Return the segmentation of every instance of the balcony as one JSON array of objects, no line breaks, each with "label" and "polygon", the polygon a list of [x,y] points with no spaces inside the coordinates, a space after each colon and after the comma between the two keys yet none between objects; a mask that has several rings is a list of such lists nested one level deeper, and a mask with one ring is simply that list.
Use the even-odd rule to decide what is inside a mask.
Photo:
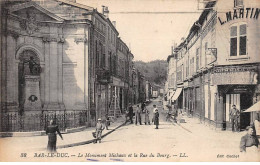
[{"label": "balcony", "polygon": [[113,79],[112,81],[112,75],[111,77],[112,73],[108,70],[103,68],[97,68],[96,70],[97,80],[99,83],[104,84],[112,83]]}]

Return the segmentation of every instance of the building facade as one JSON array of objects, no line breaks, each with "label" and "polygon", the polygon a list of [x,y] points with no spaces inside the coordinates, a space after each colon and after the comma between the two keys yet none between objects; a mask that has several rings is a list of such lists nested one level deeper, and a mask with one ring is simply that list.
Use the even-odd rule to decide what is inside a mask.
[{"label": "building facade", "polygon": [[[125,46],[123,51],[117,46],[119,33],[106,15],[100,13],[92,7],[65,0],[30,0],[26,1],[9,1],[1,2],[1,22],[1,76],[0,84],[1,88],[1,116],[10,114],[15,115],[17,120],[21,116],[52,114],[57,118],[60,117],[61,122],[65,121],[65,114],[74,113],[79,121],[70,125],[73,127],[84,125],[95,122],[97,118],[102,118],[111,111],[112,116],[115,116],[118,109],[120,115],[122,110],[126,105],[126,98],[129,76],[130,76],[129,69],[132,63],[133,56],[121,39],[121,43]],[[82,112],[84,112],[85,117],[82,121]],[[64,129],[69,124],[65,123]],[[15,122],[11,121],[11,125]]]},{"label": "building facade", "polygon": [[221,0],[217,0],[206,4],[207,9],[203,11],[199,18],[191,28],[189,34],[179,46],[175,50],[177,62],[176,72],[177,76],[176,85],[175,89],[180,91],[176,97],[178,97],[178,108],[197,118],[202,122],[206,124],[213,125],[218,129],[227,130],[231,130],[231,125],[229,117],[229,113],[233,104],[240,110],[239,126],[241,130],[250,125],[257,117],[259,121],[259,116],[256,112],[246,113],[242,112],[259,101],[259,52],[259,31],[259,18],[260,6],[259,1],[239,0],[231,0],[227,1]]}]

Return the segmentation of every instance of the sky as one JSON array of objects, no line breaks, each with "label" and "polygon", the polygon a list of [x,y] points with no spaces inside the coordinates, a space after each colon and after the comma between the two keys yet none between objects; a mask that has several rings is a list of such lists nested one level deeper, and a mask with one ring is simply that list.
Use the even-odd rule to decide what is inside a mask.
[{"label": "sky", "polygon": [[[134,56],[135,61],[139,60],[147,62],[159,59],[160,60],[166,60],[171,53],[171,46],[175,44],[180,44],[182,37],[187,37],[189,30],[192,25],[199,17],[202,10],[198,10],[198,0],[77,0],[78,3],[84,4],[96,8],[100,12],[102,12],[102,5],[108,6],[109,12],[109,17],[111,21],[116,21],[116,27],[119,32],[119,37],[127,44]],[[202,9],[203,4],[199,4],[199,9]]]}]

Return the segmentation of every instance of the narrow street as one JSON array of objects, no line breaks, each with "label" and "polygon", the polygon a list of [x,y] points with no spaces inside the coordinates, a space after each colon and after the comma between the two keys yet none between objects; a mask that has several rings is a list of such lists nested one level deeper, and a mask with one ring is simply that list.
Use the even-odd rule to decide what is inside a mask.
[{"label": "narrow street", "polygon": [[[58,152],[65,153],[71,153],[76,154],[75,160],[98,161],[177,161],[210,161],[214,160],[219,161],[236,161],[236,158],[243,159],[243,155],[239,154],[239,143],[240,137],[236,133],[216,132],[210,130],[204,129],[206,126],[202,124],[198,124],[202,129],[195,131],[189,129],[189,125],[184,125],[187,123],[175,124],[165,121],[165,114],[162,110],[160,101],[153,101],[148,107],[151,113],[153,104],[157,105],[160,112],[160,123],[159,128],[157,131],[154,125],[142,125],[128,124],[122,127],[110,135],[104,138],[101,143],[84,145],[76,147],[67,148],[58,150]],[[150,114],[150,119],[152,118],[152,114]],[[84,157],[76,157],[80,155]],[[219,155],[225,155],[223,157]]]},{"label": "narrow street", "polygon": [[[116,129],[115,130],[103,138],[101,143],[93,144],[94,143],[75,145],[71,145],[76,142],[82,142],[90,139],[91,133],[94,129],[87,129],[78,133],[64,134],[64,140],[58,139],[57,145],[68,144],[66,148],[58,148],[56,153],[48,153],[42,148],[46,148],[47,136],[21,137],[16,137],[5,138],[4,145],[12,144],[16,146],[9,150],[5,150],[9,153],[5,157],[14,158],[20,161],[121,161],[173,161],[177,162],[194,161],[252,161],[259,161],[259,157],[251,155],[247,156],[239,152],[239,145],[241,137],[247,132],[234,133],[229,131],[218,131],[213,128],[200,123],[197,119],[188,117],[184,115],[181,117],[186,121],[183,123],[174,123],[165,121],[166,117],[166,112],[163,111],[161,102],[157,98],[147,106],[150,112],[150,121],[152,120],[153,104],[156,104],[160,113],[160,122],[159,129],[155,129],[155,125],[144,125],[144,114],[142,114],[142,125],[137,125],[128,123],[125,125],[117,129],[111,126],[110,130]],[[122,124],[124,120],[122,117],[118,122]],[[23,154],[28,154],[24,158]]]}]

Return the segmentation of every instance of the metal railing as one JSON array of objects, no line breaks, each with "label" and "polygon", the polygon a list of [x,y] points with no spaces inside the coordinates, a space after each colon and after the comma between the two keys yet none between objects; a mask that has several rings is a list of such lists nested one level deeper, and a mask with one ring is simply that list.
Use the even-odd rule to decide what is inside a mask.
[{"label": "metal railing", "polygon": [[23,116],[15,114],[2,114],[1,117],[1,126],[0,131],[3,132],[25,132],[38,131],[42,131],[46,130],[47,126],[49,125],[49,121],[52,120],[59,126],[60,131],[64,132],[67,129],[71,128],[75,128],[84,126],[88,126],[89,112],[90,111],[75,111],[71,112],[66,112],[62,114],[37,114],[23,115]]}]

